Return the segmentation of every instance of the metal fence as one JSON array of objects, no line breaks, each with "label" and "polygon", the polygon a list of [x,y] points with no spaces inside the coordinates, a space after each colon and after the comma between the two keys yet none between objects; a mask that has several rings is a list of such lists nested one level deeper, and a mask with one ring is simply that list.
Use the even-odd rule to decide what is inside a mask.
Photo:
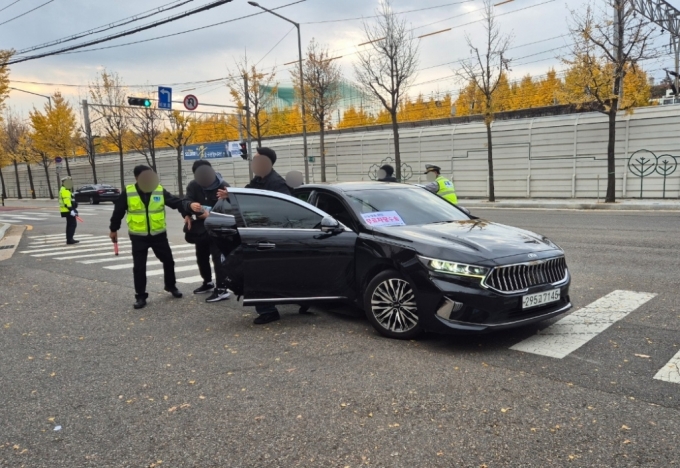
[{"label": "metal fence", "polygon": [[[597,113],[578,114],[498,121],[493,125],[496,197],[503,198],[605,198],[607,172],[607,122],[605,116]],[[680,156],[680,106],[658,106],[638,109],[627,115],[622,114],[617,122],[616,173],[618,198],[680,198],[680,172],[673,169]],[[487,196],[487,156],[485,127],[481,122],[401,129],[401,153],[404,172],[410,176],[408,182],[424,182],[424,164],[436,164],[443,168],[444,176],[451,177],[461,198],[482,198]],[[351,132],[328,135],[326,139],[327,181],[342,181],[372,180],[379,164],[393,159],[392,132],[386,129],[377,131]],[[291,170],[304,171],[302,139],[297,137],[267,139],[265,145],[275,149],[278,155],[276,168],[281,175]],[[248,164],[240,158],[210,160],[231,185],[242,186],[248,182]],[[171,191],[177,192],[177,170],[176,151],[162,149],[157,156],[157,166],[162,183]],[[97,158],[98,181],[120,186],[117,155],[102,155]],[[70,161],[72,173],[76,186],[92,182],[91,169],[85,157]],[[315,183],[321,180],[318,136],[311,136],[309,140],[310,177]],[[125,184],[133,183],[132,167],[146,161],[142,155],[130,153],[125,156]],[[37,196],[47,196],[47,186],[43,168],[36,166],[33,172]],[[13,198],[17,193],[14,170],[11,166],[3,169],[8,195]],[[636,165],[642,149],[649,158],[644,177],[638,177]],[[25,165],[18,170],[23,196],[30,196]],[[182,162],[184,185],[191,176],[191,161]],[[649,169],[653,159],[654,170]]]}]

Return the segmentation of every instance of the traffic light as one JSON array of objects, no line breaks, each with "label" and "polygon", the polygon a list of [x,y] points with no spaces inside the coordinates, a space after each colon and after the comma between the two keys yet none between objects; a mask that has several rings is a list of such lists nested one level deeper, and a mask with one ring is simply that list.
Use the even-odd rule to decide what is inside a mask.
[{"label": "traffic light", "polygon": [[151,107],[151,100],[147,98],[132,97],[128,97],[128,104],[131,106],[136,106]]},{"label": "traffic light", "polygon": [[242,142],[240,143],[241,155],[244,160],[248,160],[247,144],[244,142]]}]

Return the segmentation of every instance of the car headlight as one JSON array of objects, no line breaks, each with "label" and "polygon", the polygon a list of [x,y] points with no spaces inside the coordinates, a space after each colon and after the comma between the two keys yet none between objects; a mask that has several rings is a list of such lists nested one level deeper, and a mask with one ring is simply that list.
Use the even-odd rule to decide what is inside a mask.
[{"label": "car headlight", "polygon": [[459,276],[484,279],[491,268],[472,265],[455,262],[420,257],[423,262],[432,270],[441,273]]}]

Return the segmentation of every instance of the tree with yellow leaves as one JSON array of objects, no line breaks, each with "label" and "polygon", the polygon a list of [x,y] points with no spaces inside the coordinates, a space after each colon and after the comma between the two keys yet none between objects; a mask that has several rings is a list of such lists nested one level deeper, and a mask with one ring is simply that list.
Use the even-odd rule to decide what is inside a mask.
[{"label": "tree with yellow leaves", "polygon": [[182,169],[183,149],[191,140],[194,134],[195,129],[194,124],[194,118],[189,114],[185,114],[176,110],[170,113],[169,122],[169,127],[162,137],[166,144],[176,150],[177,154],[177,169],[178,191],[180,197],[183,197],[183,184]]},{"label": "tree with yellow leaves", "polygon": [[338,128],[344,128],[363,127],[373,125],[375,124],[375,120],[369,113],[365,112],[363,108],[356,109],[353,105],[344,111],[342,119],[338,124]]},{"label": "tree with yellow leaves", "polygon": [[[25,152],[24,152],[28,128],[16,114],[9,110],[4,117],[2,124],[2,139],[3,151],[7,160],[13,165],[17,190],[17,198],[21,199],[23,198],[18,170],[20,164],[25,162]],[[35,197],[32,181],[32,173],[29,180],[31,183],[31,189],[33,193],[33,197]]]},{"label": "tree with yellow leaves", "polygon": [[[4,104],[9,92],[9,83],[10,85],[9,74],[10,70],[7,63],[15,51],[12,50],[0,50],[0,112],[4,111]],[[2,117],[0,113],[0,120],[2,120]]]}]

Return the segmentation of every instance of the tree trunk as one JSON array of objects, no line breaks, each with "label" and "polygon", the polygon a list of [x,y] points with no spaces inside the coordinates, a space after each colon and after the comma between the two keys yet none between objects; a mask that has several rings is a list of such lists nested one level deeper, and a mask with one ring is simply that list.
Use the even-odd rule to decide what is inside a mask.
[{"label": "tree trunk", "polygon": [[151,165],[154,171],[157,172],[156,161],[155,148],[153,142],[152,142],[150,146]]},{"label": "tree trunk", "polygon": [[4,199],[8,198],[7,197],[6,186],[3,173],[2,174],[2,169],[0,166],[0,184],[2,184],[2,190],[0,196],[4,203]]},{"label": "tree trunk", "polygon": [[401,179],[401,159],[400,155],[399,132],[396,107],[396,105],[394,109],[391,113],[393,132],[394,146],[394,150],[396,178],[399,182],[403,182]]},{"label": "tree trunk", "polygon": [[607,203],[615,203],[616,199],[616,181],[615,172],[616,166],[615,155],[616,133],[616,111],[609,111],[609,127],[607,157],[607,189],[605,201]]},{"label": "tree trunk", "polygon": [[17,197],[18,199],[22,199],[23,197],[21,192],[19,175],[18,174],[18,162],[14,159],[13,163],[15,171],[16,184],[17,192]]},{"label": "tree trunk", "polygon": [[121,189],[125,186],[124,171],[123,150],[122,143],[119,147],[119,156],[120,176],[120,181]]},{"label": "tree trunk", "polygon": [[50,199],[54,199],[53,191],[52,190],[48,167],[49,167],[48,161],[50,160],[47,157],[43,156],[43,165],[47,182],[49,195]]},{"label": "tree trunk", "polygon": [[71,177],[71,172],[69,162],[69,158],[65,155],[64,154],[64,159],[66,164],[66,168],[68,176]]},{"label": "tree trunk", "polygon": [[93,183],[96,184],[98,183],[97,178],[95,155],[92,155],[88,158],[92,169],[93,179]]},{"label": "tree trunk", "polygon": [[488,158],[488,162],[489,192],[489,202],[495,202],[495,188],[494,179],[493,156],[492,136],[491,127],[491,122],[486,123],[487,131]]},{"label": "tree trunk", "polygon": [[327,182],[326,173],[326,164],[325,141],[325,136],[324,121],[323,119],[319,122],[320,126],[320,147],[321,169],[321,182]]},{"label": "tree trunk", "polygon": [[178,192],[178,197],[184,197],[183,193],[182,160],[182,147],[177,147],[177,170]]},{"label": "tree trunk", "polygon": [[28,175],[31,193],[31,197],[32,199],[36,199],[37,197],[36,196],[34,183],[32,171],[29,163],[27,161],[26,163],[27,171]]}]

